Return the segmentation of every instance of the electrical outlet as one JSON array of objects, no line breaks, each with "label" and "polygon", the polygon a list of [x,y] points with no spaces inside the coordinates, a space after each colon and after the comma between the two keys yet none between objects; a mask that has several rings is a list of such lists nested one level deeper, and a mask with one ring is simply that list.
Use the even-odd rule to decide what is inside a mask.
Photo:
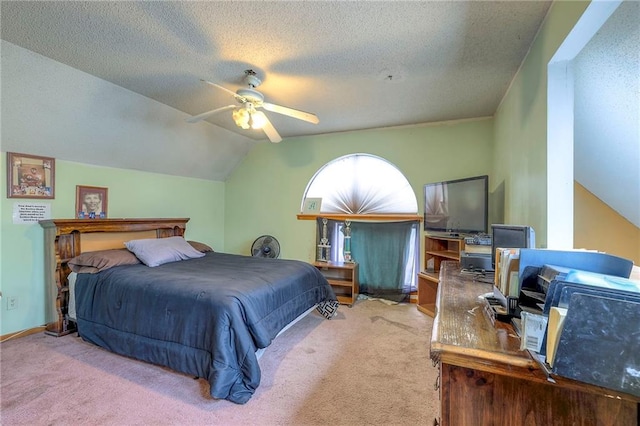
[{"label": "electrical outlet", "polygon": [[9,296],[11,297],[7,297],[7,310],[12,310],[17,308],[18,304],[18,298],[15,296]]}]

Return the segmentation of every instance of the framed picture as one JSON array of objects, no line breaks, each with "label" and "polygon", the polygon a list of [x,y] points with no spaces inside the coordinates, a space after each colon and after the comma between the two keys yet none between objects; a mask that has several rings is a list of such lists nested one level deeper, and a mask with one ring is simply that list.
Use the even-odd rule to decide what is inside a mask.
[{"label": "framed picture", "polygon": [[305,198],[303,208],[303,212],[301,213],[308,214],[319,214],[321,210],[322,198]]},{"label": "framed picture", "polygon": [[7,198],[24,198],[51,199],[55,198],[55,189],[54,185],[55,177],[55,162],[54,158],[44,157],[17,153],[7,152]]},{"label": "framed picture", "polygon": [[107,217],[108,195],[108,188],[102,187],[84,186],[76,185],[76,214],[78,219],[103,219]]}]

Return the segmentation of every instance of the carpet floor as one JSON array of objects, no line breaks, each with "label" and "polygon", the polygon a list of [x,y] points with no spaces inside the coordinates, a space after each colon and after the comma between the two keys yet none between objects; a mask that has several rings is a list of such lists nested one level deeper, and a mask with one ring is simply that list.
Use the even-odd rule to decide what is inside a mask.
[{"label": "carpet floor", "polygon": [[116,355],[83,341],[74,334],[57,338],[40,333],[0,343],[0,388],[1,408],[0,421],[2,425],[246,425],[407,425],[430,424],[439,416],[439,396],[434,387],[438,372],[429,359],[429,347],[432,319],[418,312],[415,305],[390,305],[374,300],[359,300],[352,308],[340,307],[337,317],[329,321],[312,312],[276,339],[260,359],[262,374],[261,385],[246,405],[239,405],[209,397],[209,383],[168,369]]}]

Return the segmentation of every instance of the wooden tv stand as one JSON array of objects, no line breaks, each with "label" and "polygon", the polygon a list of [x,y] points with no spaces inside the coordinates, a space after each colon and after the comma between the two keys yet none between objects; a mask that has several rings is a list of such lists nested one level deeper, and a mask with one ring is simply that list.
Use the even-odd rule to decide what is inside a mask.
[{"label": "wooden tv stand", "polygon": [[346,304],[351,308],[356,301],[359,293],[358,268],[358,263],[354,262],[325,262],[315,261],[314,265],[325,277],[334,290],[339,304]]},{"label": "wooden tv stand", "polygon": [[436,299],[440,276],[441,262],[448,260],[460,261],[461,255],[465,248],[464,238],[458,237],[452,237],[425,235],[424,240],[424,270],[417,274],[417,309],[434,318],[436,311]]},{"label": "wooden tv stand", "polygon": [[439,377],[441,408],[441,425],[638,425],[640,398],[627,394],[567,379],[560,378],[552,383],[527,351],[519,351],[520,340],[510,324],[498,322],[493,326],[485,316],[478,296],[492,290],[491,284],[480,283],[460,274],[458,262],[448,261],[442,265],[431,343],[431,359],[439,365]]}]

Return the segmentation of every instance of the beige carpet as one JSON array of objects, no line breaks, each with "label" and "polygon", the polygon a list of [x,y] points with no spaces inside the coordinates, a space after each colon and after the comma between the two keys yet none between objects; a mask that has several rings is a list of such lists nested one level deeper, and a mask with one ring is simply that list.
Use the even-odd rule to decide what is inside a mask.
[{"label": "beige carpet", "polygon": [[73,335],[58,338],[37,334],[8,341],[0,345],[1,369],[1,425],[110,425],[213,424],[236,425],[404,425],[433,424],[433,419],[439,416],[438,392],[434,390],[437,372],[428,358],[432,319],[418,312],[415,305],[387,305],[379,301],[361,299],[351,308],[341,306],[337,317],[329,321],[313,312],[276,339],[261,358],[262,383],[246,406],[213,399],[208,394],[208,383],[159,367],[113,354],[85,342]]}]

